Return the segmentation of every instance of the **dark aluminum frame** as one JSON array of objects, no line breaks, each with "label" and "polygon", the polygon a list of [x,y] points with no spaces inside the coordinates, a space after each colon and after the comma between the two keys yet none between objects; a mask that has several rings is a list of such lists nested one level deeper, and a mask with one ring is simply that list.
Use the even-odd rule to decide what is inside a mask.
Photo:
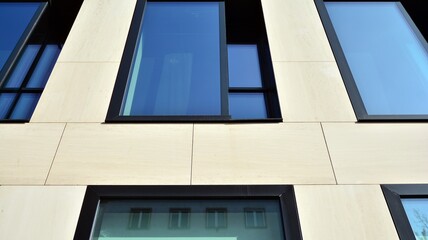
[{"label": "dark aluminum frame", "polygon": [[338,38],[326,8],[324,2],[396,2],[404,17],[406,18],[407,22],[420,41],[428,52],[428,43],[412,20],[411,18],[401,3],[404,1],[384,0],[314,0],[319,14],[329,41],[343,80],[357,118],[359,122],[381,121],[396,122],[402,122],[406,121],[417,122],[424,122],[428,121],[428,114],[414,115],[370,115],[367,112],[353,76]]},{"label": "dark aluminum frame", "polygon": [[96,213],[99,202],[104,199],[161,199],[230,199],[276,199],[279,201],[282,215],[283,226],[285,239],[291,239],[295,240],[302,239],[294,190],[293,186],[271,185],[235,186],[234,185],[222,186],[217,186],[213,185],[207,186],[198,186],[193,186],[88,186],[87,188],[74,237],[74,240],[90,239]]},{"label": "dark aluminum frame", "polygon": [[[185,0],[188,2],[220,2],[220,8],[219,18],[220,22],[220,61],[221,109],[221,115],[177,115],[167,116],[163,115],[157,116],[124,116],[120,115],[129,75],[132,65],[133,58],[141,28],[143,21],[144,9],[147,1],[158,2],[173,2],[179,0],[137,0],[137,4],[134,13],[120,65],[105,122],[108,123],[125,123],[148,122],[164,123],[165,122],[220,122],[282,122],[282,119],[279,107],[279,101],[276,92],[276,87],[273,74],[272,63],[268,64],[264,59],[268,57],[270,58],[269,47],[267,43],[262,46],[263,50],[259,50],[260,66],[262,73],[262,82],[269,82],[269,87],[265,87],[257,90],[259,92],[263,92],[265,96],[266,109],[268,114],[268,118],[262,119],[231,119],[229,112],[228,93],[241,91],[248,92],[247,88],[229,88],[227,44],[229,43],[226,36],[226,20],[227,16],[225,7],[225,3],[232,0]],[[260,58],[260,53],[263,53],[264,58]],[[241,4],[244,9],[246,4]]]},{"label": "dark aluminum frame", "polygon": [[382,185],[381,187],[390,212],[396,228],[400,239],[412,240],[416,240],[406,213],[402,203],[400,199],[407,198],[428,198],[428,185],[424,184],[403,184],[401,185]]}]

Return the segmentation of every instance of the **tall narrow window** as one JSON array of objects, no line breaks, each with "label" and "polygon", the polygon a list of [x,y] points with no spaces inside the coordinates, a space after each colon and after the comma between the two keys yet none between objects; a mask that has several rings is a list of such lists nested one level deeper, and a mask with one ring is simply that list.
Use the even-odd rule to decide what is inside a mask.
[{"label": "tall narrow window", "polygon": [[239,1],[170,1],[147,1],[139,0],[134,17],[107,117],[106,122],[123,121],[218,121],[241,120],[267,120],[280,121],[280,114],[262,11],[260,2],[256,1],[247,2]]},{"label": "tall narrow window", "polygon": [[359,120],[416,119],[427,119],[428,115],[428,45],[425,39],[411,18],[413,12],[407,13],[405,1],[354,2],[340,1],[317,1],[319,9],[343,77]]}]

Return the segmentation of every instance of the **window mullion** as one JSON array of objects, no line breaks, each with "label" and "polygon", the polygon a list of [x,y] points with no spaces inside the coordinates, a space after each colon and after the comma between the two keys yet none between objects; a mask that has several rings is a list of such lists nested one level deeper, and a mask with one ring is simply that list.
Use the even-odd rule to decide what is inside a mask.
[{"label": "window mullion", "polygon": [[226,22],[225,3],[220,1],[219,6],[219,16],[220,30],[219,28],[220,34],[220,68],[221,74],[220,72],[221,79],[220,83],[221,87],[221,116],[229,116],[229,103],[228,96],[229,88],[228,65],[227,45],[226,28]]}]

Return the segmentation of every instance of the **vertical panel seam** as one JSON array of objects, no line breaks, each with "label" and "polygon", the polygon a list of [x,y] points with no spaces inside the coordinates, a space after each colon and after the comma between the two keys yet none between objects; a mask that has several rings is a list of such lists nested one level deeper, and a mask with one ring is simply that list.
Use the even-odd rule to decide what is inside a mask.
[{"label": "vertical panel seam", "polygon": [[325,134],[323,127],[322,122],[320,122],[320,125],[322,132],[325,144],[327,151],[331,166],[334,177],[336,184],[337,186],[338,184],[338,183],[335,171],[332,160],[328,145]]},{"label": "vertical panel seam", "polygon": [[47,182],[52,168],[57,155],[60,144],[61,144],[64,133],[67,126],[67,123],[65,123],[64,127],[59,140],[56,150],[51,163],[48,173],[45,180],[44,184],[45,186]]},{"label": "vertical panel seam", "polygon": [[190,185],[192,185],[193,173],[193,160],[194,144],[194,136],[195,124],[192,124],[192,135],[191,152],[191,157],[190,161],[191,159],[190,170]]}]

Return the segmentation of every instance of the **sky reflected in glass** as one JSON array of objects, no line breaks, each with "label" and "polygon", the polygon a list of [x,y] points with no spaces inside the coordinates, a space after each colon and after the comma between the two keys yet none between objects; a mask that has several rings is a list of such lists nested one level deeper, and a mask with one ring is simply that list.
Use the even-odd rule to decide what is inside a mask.
[{"label": "sky reflected in glass", "polygon": [[411,115],[428,114],[428,53],[405,18],[404,13],[396,2],[325,2],[328,12],[361,96],[368,114],[377,115],[401,115],[406,114]]},{"label": "sky reflected in glass", "polygon": [[216,2],[147,2],[145,9],[141,35],[139,37],[122,105],[121,115],[125,116],[170,115],[221,115],[220,70],[220,15],[219,11],[220,3]]},{"label": "sky reflected in glass", "polygon": [[413,231],[417,240],[424,240],[428,239],[428,198],[421,198],[419,199],[413,198],[406,199],[405,197],[402,201],[405,210]]}]

